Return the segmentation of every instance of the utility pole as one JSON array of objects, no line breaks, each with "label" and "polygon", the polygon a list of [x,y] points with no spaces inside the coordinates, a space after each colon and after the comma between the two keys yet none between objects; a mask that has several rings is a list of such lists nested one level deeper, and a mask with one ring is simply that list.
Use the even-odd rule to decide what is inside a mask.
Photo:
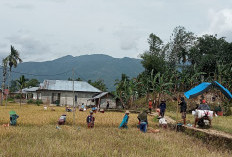
[{"label": "utility pole", "polygon": [[73,127],[75,124],[75,114],[76,110],[75,105],[75,99],[74,86],[74,67],[72,70],[72,75],[73,89]]}]

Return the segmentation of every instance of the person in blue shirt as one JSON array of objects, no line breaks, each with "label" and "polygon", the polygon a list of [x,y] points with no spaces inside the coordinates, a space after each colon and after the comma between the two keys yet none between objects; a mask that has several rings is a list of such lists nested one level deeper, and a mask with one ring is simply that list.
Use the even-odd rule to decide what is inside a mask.
[{"label": "person in blue shirt", "polygon": [[163,117],[164,117],[165,112],[166,108],[166,103],[165,102],[167,101],[163,100],[162,99],[160,106],[159,104],[160,110],[160,116]]},{"label": "person in blue shirt", "polygon": [[125,113],[124,117],[119,127],[120,128],[124,128],[128,129],[127,122],[128,124],[129,117],[129,113],[131,113],[127,110]]},{"label": "person in blue shirt", "polygon": [[92,110],[95,114],[97,110],[97,109],[96,105],[95,104],[92,108]]}]

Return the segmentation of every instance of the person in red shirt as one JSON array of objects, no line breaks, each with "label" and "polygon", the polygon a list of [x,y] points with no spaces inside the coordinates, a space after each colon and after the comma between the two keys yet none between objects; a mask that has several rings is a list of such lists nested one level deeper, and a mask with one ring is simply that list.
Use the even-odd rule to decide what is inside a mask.
[{"label": "person in red shirt", "polygon": [[148,102],[150,114],[151,114],[152,109],[152,105],[153,103],[151,99],[149,99],[149,102]]}]

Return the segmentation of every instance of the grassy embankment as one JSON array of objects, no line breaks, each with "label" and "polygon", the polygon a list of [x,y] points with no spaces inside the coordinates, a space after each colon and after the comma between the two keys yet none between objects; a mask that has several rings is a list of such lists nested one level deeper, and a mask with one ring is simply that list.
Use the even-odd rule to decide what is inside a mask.
[{"label": "grassy embankment", "polygon": [[[232,116],[219,116],[217,117],[213,117],[212,125],[212,129],[213,129],[226,132],[232,134],[232,125],[229,124],[232,124]],[[176,109],[177,103],[175,102],[171,103],[168,103],[167,106],[167,110],[166,115],[171,117],[172,119],[176,120]],[[191,122],[189,123],[194,124],[194,116],[191,114],[187,114],[187,118],[188,122]],[[181,120],[181,115],[182,114],[178,113],[178,120]]]},{"label": "grassy embankment", "polygon": [[[212,129],[218,130],[221,131],[232,134],[232,116],[219,116],[217,117],[213,117],[212,124]],[[187,118],[188,122],[191,122],[189,123],[194,124],[194,116],[190,114],[187,114]],[[166,115],[171,117],[172,119],[176,120],[176,113],[172,112],[167,112]],[[182,114],[178,113],[178,120],[181,120],[181,115]]]},{"label": "grassy embankment", "polygon": [[[213,129],[226,132],[227,133],[231,133],[232,135],[232,116],[217,116],[219,117],[214,117],[212,123],[212,129]],[[167,102],[167,108],[166,115],[171,117],[172,119],[176,120],[176,114],[177,102]],[[145,97],[141,99],[140,99],[135,103],[140,104],[140,110],[147,109],[145,108],[149,106],[146,105],[146,99]],[[194,124],[194,118],[191,114],[187,114],[187,120],[189,120],[191,124]],[[182,114],[178,113],[178,120],[181,120],[181,115]],[[178,108],[179,110],[179,105]]]},{"label": "grassy embankment", "polygon": [[[96,119],[95,128],[93,129],[87,129],[85,121],[88,112],[76,112],[76,127],[72,126],[73,113],[67,113],[67,125],[60,127],[63,129],[59,130],[55,129],[57,120],[61,114],[65,113],[63,108],[59,107],[55,107],[56,111],[44,111],[42,106],[25,105],[21,108],[17,105],[12,105],[7,107],[6,110],[4,106],[0,106],[0,123],[1,125],[9,122],[9,111],[13,109],[20,116],[18,120],[18,125],[14,127],[6,127],[0,126],[0,156],[92,156],[158,156],[179,156],[177,157],[186,156],[232,156],[229,153],[222,150],[216,150],[215,147],[204,144],[199,140],[181,133],[177,133],[173,131],[165,130],[161,130],[161,132],[156,134],[142,133],[136,128],[137,122],[137,114],[130,114],[129,125],[129,130],[120,130],[117,128],[123,117],[123,113],[107,112],[103,114],[99,113],[95,114]],[[151,121],[153,117],[149,117],[150,127],[155,127],[155,123]]]}]

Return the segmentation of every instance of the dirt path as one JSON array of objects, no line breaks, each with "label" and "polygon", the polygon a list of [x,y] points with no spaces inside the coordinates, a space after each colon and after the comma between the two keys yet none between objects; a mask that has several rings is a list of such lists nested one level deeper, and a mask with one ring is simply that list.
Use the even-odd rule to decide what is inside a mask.
[{"label": "dirt path", "polygon": [[[182,126],[186,129],[192,130],[205,133],[206,134],[213,136],[215,136],[228,139],[231,140],[232,143],[232,134],[226,133],[225,132],[212,129],[203,129],[186,126]],[[176,124],[176,123],[177,122],[168,116],[165,116],[165,120],[166,119],[168,124],[173,126],[174,128]],[[157,116],[157,114],[155,113],[153,113],[149,115],[153,116]]]}]

